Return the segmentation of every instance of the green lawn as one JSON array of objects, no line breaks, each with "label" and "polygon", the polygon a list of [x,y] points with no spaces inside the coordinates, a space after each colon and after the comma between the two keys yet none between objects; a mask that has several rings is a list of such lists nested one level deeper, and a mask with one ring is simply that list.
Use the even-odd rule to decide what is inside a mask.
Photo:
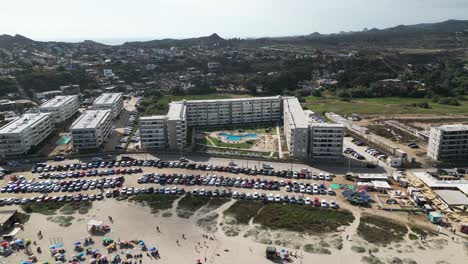
[{"label": "green lawn", "polygon": [[[349,102],[343,101],[336,97],[330,96],[319,97],[310,96],[306,97],[305,96],[306,102],[302,104],[307,108],[319,114],[326,112],[334,112],[340,114],[350,114],[354,113],[359,114],[383,114],[387,115],[398,114],[468,114],[468,101],[460,101],[461,106],[453,106],[434,103],[429,99],[419,98],[401,98],[395,97],[375,98],[355,99]],[[431,108],[427,109],[414,106],[412,104],[424,103],[422,102],[428,102]]]},{"label": "green lawn", "polygon": [[221,147],[235,148],[250,149],[256,142],[256,140],[248,140],[244,142],[236,143],[226,143],[221,141],[216,138],[212,137],[209,137],[209,139],[216,145],[214,146]]}]

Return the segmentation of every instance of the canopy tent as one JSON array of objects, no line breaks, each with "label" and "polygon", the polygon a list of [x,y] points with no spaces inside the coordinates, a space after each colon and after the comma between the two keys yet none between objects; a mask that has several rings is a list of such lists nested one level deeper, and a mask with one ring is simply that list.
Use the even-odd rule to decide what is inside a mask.
[{"label": "canopy tent", "polygon": [[359,191],[359,192],[352,190],[348,189],[344,191],[343,190],[342,194],[345,198],[347,200],[352,203],[359,204],[364,204],[368,203],[371,199],[370,195],[369,195],[364,191]]},{"label": "canopy tent", "polygon": [[383,181],[371,181],[372,184],[376,190],[384,190],[391,189],[391,186],[387,183],[389,182]]},{"label": "canopy tent", "polygon": [[99,221],[93,219],[88,222],[88,231],[91,231],[97,228],[101,228],[103,225],[103,221]]}]

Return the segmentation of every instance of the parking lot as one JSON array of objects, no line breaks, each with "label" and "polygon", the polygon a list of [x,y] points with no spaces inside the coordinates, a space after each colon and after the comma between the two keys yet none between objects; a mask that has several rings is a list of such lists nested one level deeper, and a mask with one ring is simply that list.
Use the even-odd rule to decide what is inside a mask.
[{"label": "parking lot", "polygon": [[186,193],[214,197],[231,197],[235,199],[258,200],[305,205],[310,205],[336,208],[342,200],[330,187],[330,183],[347,184],[342,177],[332,177],[333,175],[321,173],[316,174],[306,169],[301,171],[288,171],[267,169],[243,168],[236,166],[222,166],[183,162],[175,162],[133,160],[117,161],[78,163],[63,162],[57,165],[41,164],[32,167],[31,171],[17,172],[1,181],[0,205],[21,204],[47,202],[60,202],[84,200],[91,201],[121,196],[130,196],[142,193],[155,193],[171,195],[182,195]]}]

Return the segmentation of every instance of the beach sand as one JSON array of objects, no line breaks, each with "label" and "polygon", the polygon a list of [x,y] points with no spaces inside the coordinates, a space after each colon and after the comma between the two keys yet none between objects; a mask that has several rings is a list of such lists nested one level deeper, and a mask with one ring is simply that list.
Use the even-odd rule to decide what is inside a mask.
[{"label": "beach sand", "polygon": [[[384,247],[376,247],[365,242],[356,235],[356,229],[359,224],[359,213],[354,212],[356,219],[350,226],[345,227],[339,232],[322,236],[312,236],[284,231],[274,231],[266,230],[252,224],[241,226],[222,214],[234,201],[229,202],[213,211],[203,207],[188,219],[178,217],[176,211],[177,199],[171,209],[155,215],[150,212],[150,208],[126,200],[120,201],[109,199],[93,203],[92,209],[86,214],[75,213],[69,227],[62,227],[46,218],[51,217],[33,213],[30,219],[16,237],[35,240],[42,249],[42,254],[36,254],[36,246],[33,246],[33,251],[40,261],[48,260],[55,264],[47,249],[50,245],[61,241],[65,246],[67,258],[73,255],[73,242],[82,241],[87,235],[87,222],[92,219],[101,220],[111,225],[112,231],[105,236],[115,240],[143,240],[148,247],[157,247],[161,257],[158,261],[143,254],[142,263],[195,263],[196,258],[205,263],[273,263],[265,258],[265,249],[267,244],[273,243],[279,251],[281,247],[298,255],[292,258],[294,263],[464,263],[468,258],[468,251],[461,242],[452,241],[450,237],[440,235],[424,241],[406,239],[402,242]],[[0,260],[6,263],[19,263],[28,259],[23,250]],[[96,243],[93,247],[105,253],[105,249],[101,242],[103,236],[92,236]],[[305,252],[302,247],[308,243],[320,253],[314,254]],[[42,231],[43,239],[39,240],[36,233]],[[142,253],[138,248],[131,250],[133,254]],[[357,253],[357,247],[365,248],[365,252]],[[114,223],[109,223],[108,216],[112,216]],[[368,249],[375,249],[370,257]],[[84,262],[89,264],[89,255]],[[203,238],[203,234],[214,239]],[[119,249],[117,253],[127,251]],[[156,231],[157,225],[161,232]],[[383,262],[375,262],[377,259]]]}]

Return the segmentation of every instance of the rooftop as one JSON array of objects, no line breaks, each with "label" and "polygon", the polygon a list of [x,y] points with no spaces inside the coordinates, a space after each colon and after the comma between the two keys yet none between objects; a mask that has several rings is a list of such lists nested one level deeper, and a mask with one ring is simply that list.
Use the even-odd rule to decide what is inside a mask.
[{"label": "rooftop", "polygon": [[104,93],[97,98],[96,98],[93,104],[96,105],[112,104],[116,102],[117,102],[118,99],[122,97],[122,93]]},{"label": "rooftop", "polygon": [[42,104],[39,108],[51,108],[60,107],[64,105],[69,104],[70,101],[74,100],[77,96],[73,95],[69,95],[71,96],[57,96],[52,99],[49,100]]},{"label": "rooftop", "polygon": [[105,118],[111,114],[111,110],[87,110],[74,122],[70,128],[71,129],[87,129],[99,127],[97,126],[102,123]]},{"label": "rooftop", "polygon": [[308,127],[308,121],[300,103],[296,97],[285,97],[283,100],[283,106],[285,114],[289,114],[296,128],[297,127]]},{"label": "rooftop", "polygon": [[444,125],[437,127],[441,130],[449,132],[454,131],[468,131],[468,125],[458,124],[453,124],[451,125]]},{"label": "rooftop", "polygon": [[429,187],[431,188],[446,189],[458,189],[465,194],[468,195],[468,180],[461,179],[457,180],[439,180],[428,173],[423,171],[417,171],[419,172],[414,172],[412,173]]},{"label": "rooftop", "polygon": [[468,196],[462,193],[461,191],[457,190],[435,190],[435,192],[447,205],[451,206],[464,205],[468,205]]},{"label": "rooftop", "polygon": [[1,210],[0,213],[0,225],[2,225],[6,222],[15,214],[17,210]]},{"label": "rooftop", "polygon": [[181,119],[185,117],[185,105],[184,103],[179,101],[180,102],[174,102],[170,103],[169,108],[167,115],[168,120],[177,120]]},{"label": "rooftop", "polygon": [[270,100],[277,99],[277,100],[281,99],[281,96],[272,96],[270,97],[253,97],[239,98],[223,99],[219,99],[199,100],[193,100],[183,101],[179,101],[177,102],[196,103],[210,103],[229,102],[233,102],[252,101],[257,101]]},{"label": "rooftop", "polygon": [[20,133],[27,128],[41,121],[45,118],[46,118],[51,114],[49,113],[27,113],[0,128],[0,133]]},{"label": "rooftop", "polygon": [[155,120],[166,119],[166,116],[164,115],[154,115],[152,116],[146,116],[140,117],[140,121],[149,120]]}]

